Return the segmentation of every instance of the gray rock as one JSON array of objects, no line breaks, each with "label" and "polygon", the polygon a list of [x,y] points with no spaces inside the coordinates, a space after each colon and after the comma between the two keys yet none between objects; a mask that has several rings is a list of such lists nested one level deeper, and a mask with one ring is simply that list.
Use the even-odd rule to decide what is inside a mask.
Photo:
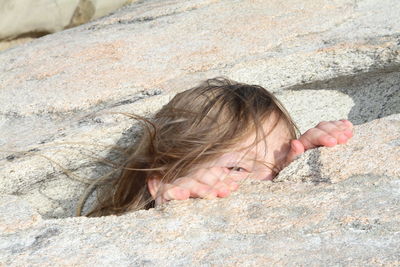
[{"label": "gray rock", "polygon": [[0,231],[4,234],[11,233],[27,229],[35,225],[40,224],[41,220],[41,216],[25,201],[22,200],[16,196],[2,195],[4,196],[0,196],[0,204],[1,202],[0,211]]},{"label": "gray rock", "polygon": [[45,0],[35,1],[13,0],[3,0],[0,6],[0,40],[15,37],[25,33],[34,32],[39,33],[48,32],[46,33],[59,31],[69,24],[71,19],[80,0],[71,0],[73,1],[65,0],[61,1]]},{"label": "gray rock", "polygon": [[[399,265],[399,184],[399,121],[400,103],[399,2],[393,0],[327,1],[217,1],[209,0],[169,1],[153,0],[136,3],[102,19],[65,31],[50,35],[0,53],[0,196],[0,263],[8,266],[101,265],[235,265]],[[285,104],[303,131],[320,121],[347,118],[357,124],[355,137],[348,145],[310,151],[284,170],[274,182],[245,181],[240,190],[227,199],[174,202],[153,210],[100,218],[71,217],[88,183],[114,170],[100,161],[104,158],[118,162],[123,158],[118,151],[134,142],[136,127],[134,121],[121,113],[150,114],[162,106],[176,93],[194,86],[198,81],[216,76],[225,76],[243,82],[262,85],[274,92]]]},{"label": "gray rock", "polygon": [[23,35],[39,36],[46,33],[53,33],[67,28],[85,23],[92,19],[96,19],[109,13],[119,8],[128,2],[133,2],[126,0],[115,0],[111,1],[103,0],[38,0],[34,1],[18,0],[3,0],[0,4],[0,40],[14,38]]},{"label": "gray rock", "polygon": [[400,60],[398,40],[399,24],[396,11],[400,6],[399,1],[341,1],[326,5],[324,1],[314,2],[295,1],[283,8],[280,1],[271,2],[221,1],[202,0],[198,1],[148,1],[132,5],[112,15],[85,25],[38,39],[32,43],[16,47],[0,54],[0,163],[0,194],[17,194],[28,201],[45,217],[68,217],[73,215],[77,201],[90,181],[110,171],[104,164],[95,163],[95,159],[109,158],[119,161],[115,146],[125,147],[134,139],[132,119],[111,112],[124,112],[146,114],[153,112],[170,99],[175,93],[191,87],[202,79],[223,75],[239,81],[262,85],[279,95],[303,131],[320,121],[347,118],[358,124],[399,112],[399,72]]},{"label": "gray rock", "polygon": [[307,151],[303,157],[284,169],[276,179],[276,181],[312,182],[317,184],[321,182],[328,183],[337,183],[350,177],[362,174],[369,174],[373,177],[383,175],[383,176],[396,177],[400,176],[400,114],[396,114],[388,117],[358,126],[355,130],[355,138],[353,138],[344,146],[350,148],[345,149],[341,146],[337,146],[329,149],[316,149]]},{"label": "gray rock", "polygon": [[[357,134],[350,143],[333,149],[321,148],[307,153],[290,166],[273,182],[244,180],[238,191],[226,199],[174,201],[156,209],[136,212],[117,217],[113,216],[94,218],[81,217],[47,220],[12,233],[0,233],[0,262],[7,266],[78,265],[82,266],[103,265],[134,266],[138,265],[165,266],[181,266],[189,264],[194,266],[215,265],[262,266],[268,265],[295,266],[303,265],[326,266],[338,265],[343,266],[373,266],[377,265],[394,266],[400,264],[400,174],[398,170],[400,155],[399,143],[400,137],[400,116],[392,117],[373,121],[356,127]],[[333,163],[344,167],[346,177],[336,171],[329,171]],[[371,153],[360,152],[359,144],[367,144]],[[311,171],[298,171],[300,166]],[[383,157],[376,161],[376,153]],[[390,146],[395,148],[385,153]],[[385,161],[385,167],[378,161]],[[320,179],[321,174],[327,179]],[[2,203],[0,210],[5,210]]]}]

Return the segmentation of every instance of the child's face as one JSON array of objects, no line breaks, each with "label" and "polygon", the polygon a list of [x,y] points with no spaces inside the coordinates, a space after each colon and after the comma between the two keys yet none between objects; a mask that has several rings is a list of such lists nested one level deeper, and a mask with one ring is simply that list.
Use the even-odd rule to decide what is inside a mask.
[{"label": "child's face", "polygon": [[159,178],[149,179],[148,184],[149,191],[155,200],[157,205],[170,200],[188,199],[189,197],[198,198],[204,198],[225,197],[238,188],[238,184],[235,182],[248,178],[262,180],[272,180],[277,173],[290,162],[307,150],[321,146],[334,146],[337,144],[344,144],[353,135],[352,131],[353,125],[348,120],[321,122],[315,127],[308,130],[296,140],[291,140],[292,136],[284,121],[280,121],[274,128],[273,122],[267,121],[262,125],[265,133],[269,133],[264,140],[260,140],[257,144],[254,144],[256,133],[250,133],[233,147],[231,151],[223,154],[214,160],[196,166],[186,175],[175,180],[171,183],[163,183]]},{"label": "child's face", "polygon": [[[256,136],[255,132],[251,134],[242,141],[238,143],[236,147],[232,148],[232,152],[225,153],[213,161],[198,166],[202,171],[201,175],[213,175],[210,173],[205,173],[204,170],[210,169],[211,173],[215,168],[212,167],[221,167],[225,169],[229,177],[235,180],[240,180],[244,178],[248,178],[260,180],[272,180],[276,174],[278,172],[287,164],[286,159],[290,149],[290,134],[285,123],[281,120],[270,133],[266,136],[266,140],[262,140],[255,145],[254,143]],[[273,126],[271,122],[267,121],[262,127],[267,134]],[[192,173],[187,176],[197,176],[196,173]]]}]

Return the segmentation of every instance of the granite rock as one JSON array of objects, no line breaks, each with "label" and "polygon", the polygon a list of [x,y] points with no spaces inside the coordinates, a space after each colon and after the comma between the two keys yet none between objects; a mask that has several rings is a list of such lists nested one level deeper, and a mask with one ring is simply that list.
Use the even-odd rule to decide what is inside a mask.
[{"label": "granite rock", "polygon": [[105,0],[40,0],[33,1],[18,0],[3,0],[0,4],[0,40],[7,39],[11,39],[20,36],[40,36],[48,33],[52,33],[87,22],[92,19],[96,19],[109,13],[119,8],[128,2],[133,1],[121,0],[115,0],[111,1]]},{"label": "granite rock", "polygon": [[[43,220],[37,223],[36,213],[29,209],[24,209],[24,222],[29,228],[24,227],[12,232],[0,232],[0,262],[7,266],[91,266],[95,265],[142,266],[210,266],[214,265],[257,266],[275,265],[282,266],[333,266],[396,266],[400,264],[400,175],[398,171],[400,155],[399,143],[400,137],[400,115],[373,121],[356,127],[357,134],[350,143],[333,149],[321,148],[306,153],[291,165],[273,182],[246,180],[242,182],[238,191],[226,199],[173,201],[155,209],[130,213],[125,215],[96,218],[81,217]],[[342,166],[347,172],[330,171],[333,165]],[[368,144],[370,153],[359,152],[362,144]],[[12,218],[19,225],[21,214]],[[1,211],[10,204],[0,204]],[[26,206],[25,201],[21,200],[19,206]],[[383,158],[376,160],[376,154]],[[27,218],[32,218],[30,224]]]},{"label": "granite rock", "polygon": [[111,170],[96,160],[106,158],[118,161],[117,148],[129,145],[134,139],[134,120],[115,112],[150,114],[167,102],[175,93],[194,86],[198,81],[217,76],[226,76],[239,81],[262,85],[276,93],[289,110],[303,131],[320,121],[347,118],[358,124],[400,112],[399,78],[400,62],[398,35],[400,25],[396,11],[400,6],[399,1],[338,1],[333,3],[322,1],[293,1],[286,3],[279,1],[223,1],[198,0],[194,1],[152,1],[138,2],[102,19],[66,31],[53,34],[0,53],[0,185],[0,194],[18,195],[27,200],[47,219],[73,216],[77,201],[88,183]]},{"label": "granite rock", "polygon": [[[0,263],[8,266],[101,265],[220,265],[399,265],[399,121],[400,105],[399,2],[393,0],[285,1],[169,0],[140,1],[104,18],[64,31],[49,35],[0,53],[0,255]],[[123,158],[119,149],[131,145],[138,127],[125,113],[149,115],[159,108],[178,92],[190,88],[199,81],[216,76],[224,76],[243,82],[262,85],[276,94],[281,99],[303,131],[322,120],[350,119],[357,125],[354,139],[347,145],[330,149],[322,148],[308,152],[283,171],[275,182],[245,181],[237,192],[227,199],[172,202],[163,207],[124,215],[99,218],[72,217],[80,197],[89,183],[113,170],[103,159],[119,162]]]},{"label": "granite rock", "polygon": [[[329,149],[319,149],[307,151],[301,159],[294,162],[287,168],[284,169],[276,179],[276,181],[288,180],[298,182],[310,182],[316,184],[321,182],[326,183],[338,183],[351,177],[363,174],[368,174],[371,176],[377,176],[400,177],[400,114],[396,114],[385,118],[376,120],[371,123],[362,124],[355,129],[355,137],[350,140],[346,146],[351,148],[345,149],[341,146],[336,146]],[[395,186],[393,190],[397,190]]]}]

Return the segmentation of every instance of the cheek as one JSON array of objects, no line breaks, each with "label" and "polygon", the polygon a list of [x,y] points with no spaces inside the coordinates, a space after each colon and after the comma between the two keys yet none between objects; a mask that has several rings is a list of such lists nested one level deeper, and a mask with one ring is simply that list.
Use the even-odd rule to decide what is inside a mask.
[{"label": "cheek", "polygon": [[263,168],[259,168],[254,170],[250,177],[257,180],[273,180],[276,175],[276,173],[272,170],[270,168],[264,167]]}]

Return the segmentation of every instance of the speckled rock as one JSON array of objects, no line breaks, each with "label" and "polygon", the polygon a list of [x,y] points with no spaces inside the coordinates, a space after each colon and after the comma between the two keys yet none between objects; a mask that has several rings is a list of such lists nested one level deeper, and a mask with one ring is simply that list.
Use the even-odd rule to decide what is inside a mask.
[{"label": "speckled rock", "polygon": [[[215,265],[254,266],[276,265],[281,266],[382,266],[396,266],[400,264],[400,175],[398,169],[400,161],[400,115],[368,122],[356,128],[357,135],[347,144],[334,149],[322,148],[308,152],[291,165],[273,182],[244,180],[237,192],[226,199],[174,201],[156,209],[136,212],[117,217],[113,216],[97,218],[78,217],[65,219],[42,220],[39,224],[28,208],[23,219],[32,218],[31,227],[12,232],[0,232],[0,262],[7,266],[91,266],[95,265],[142,266],[211,266]],[[346,172],[329,171],[334,163],[344,168]],[[359,149],[361,144],[368,144],[369,154]],[[0,211],[9,204],[0,204]],[[303,166],[303,171],[299,170],[299,166]],[[17,224],[20,219],[15,217]]]},{"label": "speckled rock", "polygon": [[357,2],[344,0],[334,2],[318,1],[230,1],[194,0],[190,1],[152,1],[138,2],[112,15],[85,25],[38,39],[31,43],[16,47],[0,54],[0,194],[18,195],[29,202],[46,218],[73,216],[77,201],[82,194],[87,183],[111,170],[95,160],[104,158],[118,160],[118,151],[115,146],[124,147],[134,140],[134,121],[116,112],[127,112],[145,115],[153,112],[168,101],[175,93],[192,87],[200,80],[217,76],[226,76],[239,81],[262,85],[275,92],[288,108],[303,131],[320,121],[347,118],[358,124],[400,112],[400,60],[398,38],[400,26],[397,11],[400,7],[400,2],[367,0]]},{"label": "speckled rock", "polygon": [[[210,0],[168,1],[140,1],[109,16],[69,30],[50,35],[0,53],[0,236],[0,264],[13,266],[96,265],[234,265],[248,266],[261,265],[399,265],[399,120],[400,106],[399,2],[394,0],[284,1],[246,1]],[[113,170],[102,159],[121,161],[120,149],[134,142],[136,128],[134,121],[122,113],[150,114],[162,106],[176,93],[191,87],[201,80],[216,76],[225,76],[239,81],[265,86],[281,99],[303,131],[322,120],[350,119],[357,125],[355,138],[347,145],[331,149],[319,149],[307,153],[282,172],[276,181],[267,183],[246,181],[238,192],[226,199],[173,202],[161,208],[133,213],[118,217],[92,218],[71,217],[87,184]]]},{"label": "speckled rock", "polygon": [[381,176],[396,177],[400,176],[400,113],[371,123],[363,124],[356,128],[355,133],[357,137],[352,139],[348,145],[352,149],[345,150],[338,146],[328,149],[307,151],[305,156],[300,160],[293,163],[289,168],[285,168],[277,179],[277,181],[289,178],[293,181],[312,182],[317,183],[321,182],[332,183],[337,183],[350,177],[360,174],[367,174]]}]

